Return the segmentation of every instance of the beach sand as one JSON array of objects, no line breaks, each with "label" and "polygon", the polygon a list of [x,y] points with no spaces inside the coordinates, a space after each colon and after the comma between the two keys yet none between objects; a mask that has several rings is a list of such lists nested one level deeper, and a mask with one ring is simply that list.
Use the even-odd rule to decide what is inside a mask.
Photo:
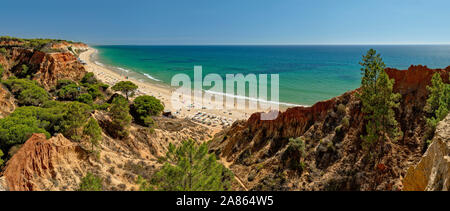
[{"label": "beach sand", "polygon": [[[236,120],[248,119],[252,113],[259,112],[265,112],[262,110],[246,108],[220,109],[210,109],[204,108],[209,106],[220,107],[215,101],[205,103],[209,105],[206,106],[195,103],[177,110],[172,105],[171,101],[172,95],[176,89],[167,85],[146,80],[129,77],[127,73],[116,71],[112,68],[102,65],[97,64],[93,55],[97,54],[97,50],[93,48],[88,48],[90,49],[80,54],[78,57],[86,63],[85,67],[88,72],[93,72],[98,79],[111,86],[120,81],[130,81],[134,83],[139,87],[136,93],[135,97],[141,95],[149,95],[158,98],[165,106],[165,110],[170,110],[172,114],[178,118],[188,118],[198,123],[212,128],[213,129],[221,129],[229,126]],[[193,102],[202,102],[201,100],[192,96]],[[286,110],[286,106],[282,107],[280,106],[279,110]]]}]

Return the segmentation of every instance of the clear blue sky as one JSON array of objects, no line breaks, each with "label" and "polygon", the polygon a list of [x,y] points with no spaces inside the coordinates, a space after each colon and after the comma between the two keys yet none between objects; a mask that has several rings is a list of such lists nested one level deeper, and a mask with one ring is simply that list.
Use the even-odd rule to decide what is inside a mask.
[{"label": "clear blue sky", "polygon": [[82,41],[92,44],[365,44],[450,43],[450,1],[446,0],[288,0],[138,0],[117,1],[89,0],[64,1],[60,0],[20,1],[4,0],[0,5],[1,13],[0,34],[21,37],[46,37]]}]

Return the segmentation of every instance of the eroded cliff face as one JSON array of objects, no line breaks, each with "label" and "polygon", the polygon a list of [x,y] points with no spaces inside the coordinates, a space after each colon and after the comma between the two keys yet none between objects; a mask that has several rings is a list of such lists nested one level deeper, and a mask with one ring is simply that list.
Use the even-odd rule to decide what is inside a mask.
[{"label": "eroded cliff face", "polygon": [[[340,96],[327,101],[320,102],[308,108],[299,107],[290,109],[280,114],[276,120],[270,121],[260,121],[260,114],[253,114],[249,120],[235,123],[231,128],[216,136],[210,146],[211,150],[231,163],[231,169],[245,184],[249,189],[256,190],[400,190],[403,186],[401,182],[409,166],[418,162],[423,151],[424,141],[421,137],[425,130],[425,123],[423,109],[426,101],[427,93],[426,86],[430,84],[431,76],[438,71],[447,83],[450,66],[445,69],[431,69],[421,66],[412,66],[407,70],[387,69],[388,75],[395,80],[394,91],[402,95],[400,108],[396,112],[396,117],[404,134],[401,140],[387,142],[383,149],[384,155],[372,161],[368,161],[368,156],[363,152],[361,137],[364,133],[365,123],[361,109],[361,104],[355,95],[355,91],[348,92]],[[305,155],[302,159],[303,171],[290,170],[289,165],[290,155],[286,157],[289,138],[301,137],[305,142]]]},{"label": "eroded cliff face", "polygon": [[6,88],[1,85],[0,86],[0,118],[2,118],[8,115],[14,111],[16,107],[15,100],[12,94]]},{"label": "eroded cliff face", "polygon": [[450,114],[445,119],[438,124],[434,137],[431,144],[417,165],[411,166],[408,170],[406,176],[403,181],[404,189],[402,190],[411,191],[450,191]]},{"label": "eroded cliff face", "polygon": [[22,70],[22,66],[23,64],[27,65],[32,73],[31,79],[35,80],[43,86],[44,88],[49,89],[55,85],[56,85],[57,81],[63,79],[79,80],[87,73],[83,66],[71,52],[61,52],[47,53],[40,51],[18,47],[11,47],[13,48],[8,48],[6,54],[0,54],[0,63],[5,70],[3,74],[3,80]]},{"label": "eroded cliff face", "polygon": [[[178,144],[183,140],[191,138],[201,141],[206,141],[210,138],[208,129],[189,121],[180,119],[157,118],[155,120],[158,125],[151,134],[147,128],[136,125],[132,125],[129,138],[122,140],[113,139],[103,132],[98,154],[89,152],[91,146],[87,141],[76,142],[70,141],[60,134],[47,140],[43,134],[34,134],[7,163],[0,181],[0,190],[23,191],[50,190],[78,190],[81,179],[88,173],[100,176],[103,180],[104,190],[138,190],[137,179],[139,175],[147,179],[162,165],[159,158],[165,155],[169,143]],[[102,112],[96,112],[93,116],[101,123],[102,127],[107,127],[103,123],[109,119],[108,115]]]}]

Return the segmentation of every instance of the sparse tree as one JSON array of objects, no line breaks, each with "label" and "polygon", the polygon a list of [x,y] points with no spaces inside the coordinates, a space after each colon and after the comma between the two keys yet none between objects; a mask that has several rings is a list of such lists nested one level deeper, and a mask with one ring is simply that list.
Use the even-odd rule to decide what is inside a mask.
[{"label": "sparse tree", "polygon": [[428,86],[427,88],[429,92],[429,96],[427,100],[426,105],[424,108],[425,112],[427,112],[429,116],[427,118],[427,124],[428,130],[425,138],[431,139],[435,131],[437,125],[439,121],[443,120],[447,115],[450,109],[450,84],[445,84],[442,79],[440,73],[435,73],[432,78],[431,82],[431,86]]},{"label": "sparse tree", "polygon": [[362,111],[365,115],[365,119],[367,120],[366,129],[367,135],[363,136],[364,146],[369,150],[375,143],[380,142],[383,144],[387,138],[395,139],[402,135],[398,127],[398,123],[395,119],[395,113],[393,109],[399,106],[398,100],[401,97],[400,94],[393,93],[394,80],[389,78],[385,70],[385,65],[380,55],[374,50],[370,49],[360,62],[362,74],[361,89],[358,95],[362,103]]},{"label": "sparse tree", "polygon": [[95,119],[91,117],[88,122],[85,126],[83,130],[83,133],[87,138],[91,144],[92,147],[92,151],[94,151],[94,148],[99,146],[102,136],[101,131],[102,133],[102,131],[98,123]]},{"label": "sparse tree", "polygon": [[125,94],[127,101],[130,97],[134,96],[135,92],[138,88],[138,86],[130,81],[121,81],[114,85],[112,88],[114,91],[119,91]]},{"label": "sparse tree", "polygon": [[109,113],[112,119],[111,131],[113,132],[116,137],[120,138],[124,138],[128,136],[128,129],[131,123],[132,118],[130,114],[129,113],[129,107],[128,102],[123,96],[119,95],[119,96],[114,98],[114,100],[113,100],[110,108]]}]

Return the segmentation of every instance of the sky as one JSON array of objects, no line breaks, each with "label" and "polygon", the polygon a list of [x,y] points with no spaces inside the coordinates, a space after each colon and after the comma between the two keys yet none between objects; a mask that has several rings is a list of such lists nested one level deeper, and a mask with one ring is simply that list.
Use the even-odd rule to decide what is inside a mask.
[{"label": "sky", "polygon": [[0,24],[0,35],[4,35],[27,38],[55,38],[86,42],[90,44],[176,45],[241,44],[450,44],[450,1],[446,0],[300,0],[136,0],[118,1],[88,0],[66,1],[56,0],[24,1],[3,0],[0,4],[2,20]]}]

